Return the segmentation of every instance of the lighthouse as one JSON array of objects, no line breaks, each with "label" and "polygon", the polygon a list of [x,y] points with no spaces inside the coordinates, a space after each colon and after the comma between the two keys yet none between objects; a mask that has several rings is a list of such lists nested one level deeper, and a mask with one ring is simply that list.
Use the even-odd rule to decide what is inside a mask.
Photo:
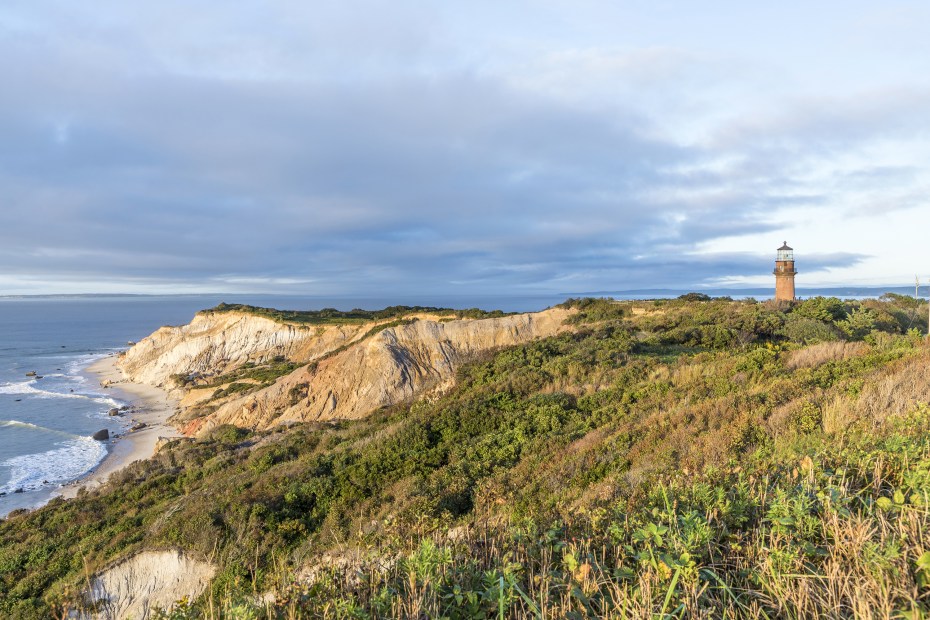
[{"label": "lighthouse", "polygon": [[795,300],[795,276],[797,273],[794,262],[793,249],[784,242],[783,246],[778,248],[774,272],[776,282],[775,301],[791,301]]}]

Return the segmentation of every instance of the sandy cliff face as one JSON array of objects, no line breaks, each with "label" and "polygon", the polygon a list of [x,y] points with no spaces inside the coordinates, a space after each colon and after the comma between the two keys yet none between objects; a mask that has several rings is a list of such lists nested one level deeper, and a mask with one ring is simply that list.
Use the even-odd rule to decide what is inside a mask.
[{"label": "sandy cliff face", "polygon": [[190,324],[178,327],[163,327],[128,350],[117,365],[131,381],[169,388],[171,375],[210,375],[228,372],[248,362],[262,362],[281,356],[294,361],[309,361],[348,342],[359,335],[359,326],[305,326],[286,324],[243,312],[202,312],[197,314]]},{"label": "sandy cliff face", "polygon": [[188,557],[180,551],[147,551],[135,555],[94,576],[86,597],[99,605],[100,611],[91,616],[96,619],[119,620],[131,618],[145,620],[149,618],[154,608],[168,608],[184,596],[194,599],[204,591],[215,573],[215,567],[207,563]]},{"label": "sandy cliff face", "polygon": [[566,328],[562,324],[569,313],[561,308],[544,312],[491,319],[444,322],[420,320],[410,324],[387,329],[366,340],[316,364],[299,369],[263,390],[226,403],[207,418],[197,430],[201,432],[225,423],[261,429],[283,422],[360,418],[381,407],[398,403],[431,389],[450,387],[456,369],[463,361],[481,352],[553,335]]},{"label": "sandy cliff face", "polygon": [[121,359],[120,366],[131,380],[165,386],[172,374],[220,374],[249,361],[263,361],[279,356],[307,364],[263,389],[223,401],[215,411],[187,422],[184,433],[199,434],[226,423],[261,430],[284,422],[360,418],[379,408],[401,402],[433,389],[450,387],[459,364],[482,352],[554,335],[568,328],[563,324],[571,311],[556,308],[541,312],[478,320],[439,321],[436,317],[422,316],[404,325],[389,327],[371,335],[376,323],[348,326],[312,328],[280,324],[243,313],[202,313],[188,326],[161,329],[135,346]]}]

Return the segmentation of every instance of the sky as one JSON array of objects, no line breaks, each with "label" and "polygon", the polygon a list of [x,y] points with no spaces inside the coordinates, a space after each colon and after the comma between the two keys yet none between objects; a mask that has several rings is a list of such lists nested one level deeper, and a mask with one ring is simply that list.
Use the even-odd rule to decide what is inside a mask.
[{"label": "sky", "polygon": [[3,0],[0,11],[0,294],[232,292],[328,295],[518,295],[773,285],[774,251],[786,240],[796,251],[798,287],[905,284],[930,277],[926,238],[930,221],[930,3],[915,1],[861,2],[856,0],[805,2],[564,0],[439,2],[416,0],[220,1]]}]

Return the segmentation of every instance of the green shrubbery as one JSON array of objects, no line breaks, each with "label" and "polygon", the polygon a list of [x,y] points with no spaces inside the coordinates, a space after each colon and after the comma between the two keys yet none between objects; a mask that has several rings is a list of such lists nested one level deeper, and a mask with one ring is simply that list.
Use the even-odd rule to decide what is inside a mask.
[{"label": "green shrubbery", "polygon": [[312,324],[336,324],[359,323],[402,318],[412,314],[423,313],[460,318],[483,318],[503,316],[509,313],[498,311],[486,311],[475,308],[464,310],[458,310],[425,306],[392,306],[379,310],[354,309],[350,311],[340,311],[333,308],[326,308],[319,310],[289,311],[258,307],[249,305],[221,303],[207,312],[243,312],[285,323]]},{"label": "green shrubbery", "polygon": [[[443,397],[390,407],[363,420],[301,426],[258,434],[228,426],[217,428],[204,441],[172,443],[149,462],[134,464],[116,475],[110,487],[0,522],[0,615],[14,618],[51,616],[52,606],[75,598],[88,572],[138,548],[178,546],[219,564],[211,595],[177,608],[172,617],[449,617],[579,617],[671,615],[675,617],[854,617],[863,608],[877,615],[926,610],[930,565],[926,545],[930,480],[930,416],[920,383],[887,382],[929,360],[918,333],[906,332],[907,305],[894,299],[859,304],[819,301],[787,308],[753,302],[671,300],[660,304],[572,299],[574,332],[496,352],[459,369],[456,387]],[[911,403],[891,412],[873,386],[894,384],[896,402]],[[315,581],[295,584],[293,574],[306,565],[317,565]],[[349,563],[322,562],[323,551],[355,554]],[[274,591],[277,604],[256,604],[255,595]]]}]

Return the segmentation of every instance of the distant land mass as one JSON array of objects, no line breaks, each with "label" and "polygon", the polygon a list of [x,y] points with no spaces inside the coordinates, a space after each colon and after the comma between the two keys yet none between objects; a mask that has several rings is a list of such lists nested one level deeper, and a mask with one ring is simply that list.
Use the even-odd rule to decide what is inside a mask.
[{"label": "distant land mass", "polygon": [[[696,287],[691,289],[677,288],[663,288],[616,290],[590,291],[574,295],[562,294],[566,297],[613,297],[617,299],[638,299],[671,298],[690,292],[697,292],[716,297],[728,296],[735,299],[748,298],[766,299],[774,296],[774,287],[716,288]],[[877,298],[886,293],[891,293],[914,296],[914,286],[887,285],[889,286],[843,286],[821,287],[798,287],[797,294],[801,299],[819,296],[846,298]],[[921,294],[927,293],[927,286],[922,286]]]},{"label": "distant land mass", "polygon": [[[728,296],[735,299],[748,298],[766,299],[774,296],[774,287],[708,287],[697,285],[691,288],[683,287],[633,289],[609,289],[592,291],[547,293],[538,291],[522,293],[470,296],[459,294],[438,294],[431,297],[457,302],[460,307],[463,302],[489,309],[495,301],[521,299],[550,299],[554,303],[569,298],[598,297],[609,297],[628,300],[673,298],[691,292],[697,292],[716,297]],[[332,296],[291,293],[205,293],[164,294],[158,293],[80,293],[58,294],[0,294],[0,300],[11,299],[149,298],[158,297],[228,299],[237,301],[241,299],[262,300],[298,300],[324,304],[331,303],[335,307],[346,310],[353,304],[379,302],[391,299],[391,295],[365,296]],[[798,297],[832,296],[842,298],[876,298],[886,293],[914,295],[914,287],[906,285],[871,285],[857,286],[797,287]],[[411,295],[399,295],[395,303],[406,303]],[[928,289],[923,286],[919,289],[922,296]]]}]

